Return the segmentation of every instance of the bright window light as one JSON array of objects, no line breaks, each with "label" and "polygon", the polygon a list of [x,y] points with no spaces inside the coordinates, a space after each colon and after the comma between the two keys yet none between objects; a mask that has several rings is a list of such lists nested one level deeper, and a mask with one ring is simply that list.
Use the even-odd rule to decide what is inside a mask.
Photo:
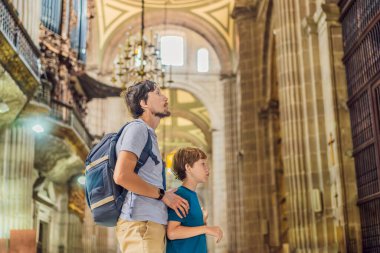
[{"label": "bright window light", "polygon": [[32,129],[34,131],[37,133],[41,133],[44,132],[44,128],[39,124],[37,124],[33,126]]},{"label": "bright window light", "polygon": [[200,72],[208,72],[209,70],[209,53],[207,49],[203,48],[202,48],[197,51],[197,71]]},{"label": "bright window light", "polygon": [[183,66],[184,62],[184,45],[183,38],[179,36],[163,36],[160,40],[160,45],[162,64],[166,65],[179,66]]}]

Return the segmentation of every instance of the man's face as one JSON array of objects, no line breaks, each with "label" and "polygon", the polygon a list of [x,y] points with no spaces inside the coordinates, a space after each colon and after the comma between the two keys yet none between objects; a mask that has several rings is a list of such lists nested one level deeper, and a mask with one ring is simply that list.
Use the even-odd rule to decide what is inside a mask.
[{"label": "man's face", "polygon": [[147,104],[150,111],[156,116],[160,118],[168,117],[171,114],[168,107],[168,98],[163,94],[161,92],[159,87],[156,87],[154,91],[148,93],[148,95]]}]

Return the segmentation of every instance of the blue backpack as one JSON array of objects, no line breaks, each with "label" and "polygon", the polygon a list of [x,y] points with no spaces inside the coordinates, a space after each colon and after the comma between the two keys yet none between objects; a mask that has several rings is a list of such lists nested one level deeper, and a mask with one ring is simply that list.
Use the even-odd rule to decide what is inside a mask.
[{"label": "blue backpack", "polygon": [[[92,148],[86,159],[85,182],[85,192],[87,204],[91,210],[95,224],[110,227],[116,226],[125,197],[128,191],[114,182],[113,177],[117,157],[116,154],[116,144],[123,130],[129,123],[128,123],[120,129],[118,133],[112,133],[105,135],[97,145]],[[149,157],[151,157],[157,166],[159,162],[156,156],[152,151],[152,141],[148,130],[148,137],[147,142],[137,162],[134,172],[137,174],[140,168],[145,164]],[[165,185],[165,173],[163,168],[163,173],[164,187]]]}]

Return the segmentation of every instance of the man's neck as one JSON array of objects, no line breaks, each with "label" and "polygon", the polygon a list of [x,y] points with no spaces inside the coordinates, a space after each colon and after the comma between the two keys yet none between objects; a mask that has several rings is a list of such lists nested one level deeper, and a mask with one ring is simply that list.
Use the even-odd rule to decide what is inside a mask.
[{"label": "man's neck", "polygon": [[142,116],[139,118],[142,120],[149,126],[153,129],[155,130],[158,126],[160,122],[160,118],[151,114],[148,112],[144,112]]}]

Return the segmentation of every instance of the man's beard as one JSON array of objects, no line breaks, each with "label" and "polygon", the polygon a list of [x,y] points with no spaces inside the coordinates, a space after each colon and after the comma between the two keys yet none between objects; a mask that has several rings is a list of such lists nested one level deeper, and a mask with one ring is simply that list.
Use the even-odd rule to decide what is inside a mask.
[{"label": "man's beard", "polygon": [[154,114],[155,116],[160,118],[161,119],[167,117],[169,117],[171,115],[170,111],[165,111],[167,112],[157,112]]}]

